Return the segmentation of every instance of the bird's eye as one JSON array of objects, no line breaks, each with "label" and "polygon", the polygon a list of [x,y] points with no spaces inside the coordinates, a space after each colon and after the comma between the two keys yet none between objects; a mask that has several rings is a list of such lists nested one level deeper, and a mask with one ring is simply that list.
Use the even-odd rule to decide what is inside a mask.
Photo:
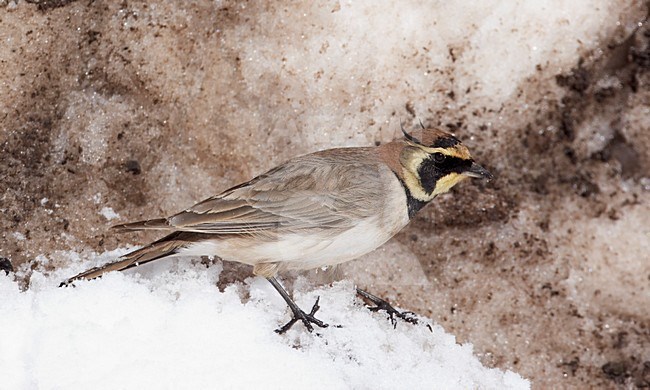
[{"label": "bird's eye", "polygon": [[445,161],[446,157],[444,154],[437,152],[438,153],[434,153],[433,156],[434,162],[439,163],[441,163]]}]

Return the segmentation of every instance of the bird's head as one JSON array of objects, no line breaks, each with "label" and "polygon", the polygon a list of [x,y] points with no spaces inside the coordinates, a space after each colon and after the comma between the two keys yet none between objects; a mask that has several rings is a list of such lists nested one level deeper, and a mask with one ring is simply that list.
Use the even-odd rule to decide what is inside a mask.
[{"label": "bird's head", "polygon": [[417,136],[409,133],[402,129],[405,139],[401,141],[402,147],[398,158],[402,170],[398,174],[409,191],[412,197],[421,202],[428,202],[438,195],[449,191],[454,185],[467,178],[473,178],[492,179],[493,175],[481,166],[474,162],[468,150],[459,140],[449,133],[436,129],[423,127],[421,131],[417,131]]}]

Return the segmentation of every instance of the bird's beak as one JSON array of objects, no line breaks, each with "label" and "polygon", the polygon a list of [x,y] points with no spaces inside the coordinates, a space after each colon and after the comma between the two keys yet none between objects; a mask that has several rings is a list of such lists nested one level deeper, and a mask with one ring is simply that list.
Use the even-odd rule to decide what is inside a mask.
[{"label": "bird's beak", "polygon": [[493,179],[493,175],[488,171],[486,169],[479,165],[474,162],[472,162],[472,164],[469,169],[463,172],[464,175],[469,177],[476,178],[487,179],[488,181]]}]

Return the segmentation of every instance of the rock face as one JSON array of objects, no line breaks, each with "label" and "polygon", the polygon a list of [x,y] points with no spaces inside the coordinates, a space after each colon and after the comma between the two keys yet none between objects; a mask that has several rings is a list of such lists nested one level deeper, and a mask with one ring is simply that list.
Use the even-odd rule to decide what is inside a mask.
[{"label": "rock face", "polygon": [[646,219],[650,212],[650,39],[646,3],[611,0],[568,5],[564,2],[485,2],[471,9],[459,4],[397,2],[390,4],[327,2],[251,4],[240,2],[79,2],[69,1],[11,2],[0,10],[0,74],[0,255],[23,269],[41,266],[38,255],[48,255],[48,267],[58,267],[56,250],[101,251],[128,244],[141,244],[154,236],[118,236],[106,231],[111,223],[167,215],[262,172],[295,155],[331,147],[378,144],[398,136],[399,121],[414,129],[419,120],[454,132],[498,178],[490,183],[466,183],[424,209],[387,247],[345,268],[347,275],[381,294],[393,295],[400,305],[431,316],[462,341],[471,341],[486,364],[517,371],[540,387],[650,386],[650,228]]}]

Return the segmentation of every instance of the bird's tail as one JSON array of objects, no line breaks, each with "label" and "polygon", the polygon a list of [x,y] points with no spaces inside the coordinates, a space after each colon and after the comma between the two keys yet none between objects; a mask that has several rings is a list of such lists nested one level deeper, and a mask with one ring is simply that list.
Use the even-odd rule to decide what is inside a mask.
[{"label": "bird's tail", "polygon": [[83,279],[90,280],[99,277],[108,272],[113,271],[122,271],[128,269],[156,260],[170,256],[177,253],[187,242],[184,236],[186,232],[175,232],[140,249],[134,251],[122,256],[115,261],[101,266],[90,269],[72,277],[62,282],[59,287],[66,286],[77,280]]},{"label": "bird's tail", "polygon": [[153,219],[123,224],[113,226],[110,228],[120,232],[134,231],[149,230],[168,230],[171,228],[166,218],[160,218],[158,219]]}]

